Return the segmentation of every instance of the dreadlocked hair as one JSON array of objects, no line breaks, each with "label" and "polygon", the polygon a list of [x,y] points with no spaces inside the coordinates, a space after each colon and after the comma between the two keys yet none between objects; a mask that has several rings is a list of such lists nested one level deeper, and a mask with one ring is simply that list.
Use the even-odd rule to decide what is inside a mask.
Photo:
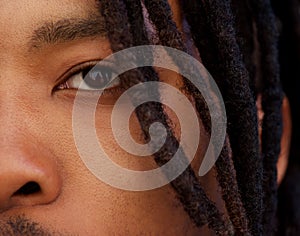
[{"label": "dreadlocked hair", "polygon": [[[228,213],[237,234],[245,234],[248,232],[247,219],[241,202],[235,177],[235,173],[232,164],[229,160],[228,147],[225,145],[216,164],[217,176],[219,182],[222,189],[222,195],[226,205]],[[165,1],[149,1],[145,0],[145,5],[149,13],[150,20],[153,22],[157,29],[162,45],[173,47],[183,51],[187,51],[180,39],[180,35],[175,24],[172,19],[171,10],[167,2]],[[193,95],[196,101],[196,107],[201,116],[207,131],[210,131],[210,121],[207,117],[206,108],[203,104],[203,98],[195,88],[188,84],[187,88]]]},{"label": "dreadlocked hair", "polygon": [[287,97],[288,97],[291,110],[292,123],[293,127],[289,162],[285,177],[279,187],[278,198],[278,213],[277,213],[279,224],[278,235],[284,235],[295,236],[300,235],[300,187],[299,183],[300,169],[300,163],[299,159],[300,153],[299,143],[300,131],[299,122],[300,116],[299,105],[300,107],[299,90],[300,86],[299,79],[295,79],[300,77],[300,47],[299,43],[300,39],[300,1],[296,0],[278,1],[280,0],[272,0],[272,4],[276,15],[280,21],[280,38],[279,43],[280,73],[282,80],[282,84]]},{"label": "dreadlocked hair", "polygon": [[[240,199],[237,188],[237,184],[234,177],[234,170],[230,161],[228,161],[228,148],[226,144],[221,154],[220,159],[217,164],[218,176],[218,180],[220,181],[223,192],[223,197],[227,205],[228,211],[234,226],[237,234],[242,233],[248,233],[247,224],[247,220],[241,202],[238,200]],[[157,21],[155,25],[157,29],[159,34],[163,31],[163,35],[159,35],[160,42],[165,46],[169,46],[186,51],[180,39],[180,35],[175,26],[175,24],[171,18],[171,12],[166,3],[164,5],[159,2],[156,4],[155,0],[150,2],[145,1],[145,5],[147,8],[150,14],[151,19],[149,20]],[[199,97],[196,97],[197,107],[198,111],[202,111],[201,116],[203,113],[203,111],[208,111],[204,105],[203,100],[199,93]],[[141,22],[139,19],[138,21],[134,12],[130,11],[130,5],[128,11],[128,16],[134,18],[137,22]],[[149,10],[149,4],[153,4],[150,8],[155,9],[160,15],[155,14],[151,14]],[[189,85],[190,92],[192,89],[192,93],[195,97],[199,92],[195,89]],[[210,125],[208,122],[207,113],[205,113],[206,117],[204,120],[206,124],[206,128],[210,130]],[[165,12],[168,16],[164,17],[160,12]],[[131,25],[136,27],[136,23],[134,21]],[[133,11],[138,12],[136,8],[133,8]],[[140,18],[142,18],[142,14],[140,14]],[[229,200],[229,195],[231,201],[226,201]],[[159,9],[160,6],[163,9]],[[227,187],[231,185],[231,188]]]},{"label": "dreadlocked hair", "polygon": [[[281,123],[280,109],[282,100],[282,92],[279,82],[279,69],[276,45],[278,36],[275,25],[269,24],[275,22],[274,16],[268,0],[249,1],[227,0],[180,0],[182,9],[186,20],[189,25],[194,43],[206,68],[211,72],[220,89],[224,99],[228,117],[228,137],[216,164],[217,178],[229,218],[223,215],[209,198],[200,184],[199,180],[190,166],[177,178],[170,182],[185,210],[196,225],[200,227],[206,224],[218,235],[259,235],[272,233],[271,229],[276,209],[276,162],[280,151]],[[105,19],[108,35],[113,53],[134,46],[152,44],[146,29],[143,12],[144,7],[155,30],[159,44],[187,52],[182,36],[173,19],[172,12],[167,0],[100,0],[101,13]],[[169,124],[169,119],[162,105],[158,103],[149,102],[136,108],[136,114],[144,134],[146,140],[149,140],[149,127],[154,122],[161,122],[167,130],[167,138],[165,144],[154,156],[156,163],[161,166],[168,162],[176,151],[181,148]],[[253,60],[253,55],[255,47],[253,33],[256,29],[261,55],[263,86],[263,93],[262,104],[265,115],[263,125],[262,146],[261,155],[259,147],[257,112],[255,101],[257,92],[255,88],[256,69]],[[133,70],[121,75],[124,88],[128,88],[140,82],[151,81],[159,81],[159,76],[153,68],[146,67]],[[196,108],[207,132],[211,133],[211,121],[207,106],[201,94],[187,79],[183,78],[185,89],[194,99]],[[135,99],[146,95],[148,91],[143,91],[135,95]],[[188,65],[183,65],[184,69],[194,70]],[[254,13],[253,21],[246,20]],[[176,64],[176,57],[169,55]],[[160,92],[154,91],[158,97]],[[181,150],[183,157],[185,150]]]},{"label": "dreadlocked hair", "polygon": [[264,112],[264,116],[262,130],[262,148],[264,171],[264,212],[263,217],[264,235],[270,235],[274,234],[276,227],[273,226],[276,225],[275,219],[277,207],[277,162],[280,151],[280,147],[282,128],[282,115],[281,110],[283,97],[283,93],[281,88],[279,72],[278,38],[279,36],[274,13],[271,6],[270,0],[259,0],[251,2],[254,13],[257,29],[258,39],[260,46],[262,67],[261,65],[262,83],[262,107]]},{"label": "dreadlocked hair", "polygon": [[[233,153],[233,157],[241,199],[245,208],[249,223],[250,230],[253,235],[262,235],[262,226],[261,222],[262,216],[262,162],[259,153],[259,146],[257,124],[257,112],[254,99],[253,94],[249,86],[251,84],[248,72],[244,64],[236,37],[234,18],[231,9],[230,1],[208,1],[190,1],[191,5],[182,4],[188,22],[189,22],[195,43],[201,55],[204,64],[212,74],[220,88],[225,102],[228,118],[228,132]],[[198,13],[194,11],[192,17],[189,13],[192,5],[197,6]],[[245,114],[240,117],[239,114]],[[193,16],[197,14],[197,18]]]},{"label": "dreadlocked hair", "polygon": [[249,85],[252,92],[255,100],[257,99],[257,93],[256,88],[257,80],[256,67],[254,62],[255,60],[255,54],[256,50],[255,49],[254,34],[255,34],[253,21],[248,19],[252,19],[252,10],[250,6],[249,1],[232,0],[232,9],[235,11],[234,20],[236,31],[236,39],[240,49],[242,56],[243,61],[249,73]]},{"label": "dreadlocked hair", "polygon": [[[185,209],[197,226],[202,226],[207,223],[214,230],[217,235],[230,235],[230,227],[225,222],[222,216],[214,203],[208,198],[200,184],[191,167],[189,166],[179,177],[170,183],[177,193]],[[105,0],[101,2],[101,12],[104,17],[106,22],[108,35],[113,52],[119,51],[119,50],[144,43],[146,39],[145,35],[140,37],[135,37],[135,41],[130,33],[130,29],[127,17],[122,13],[127,12],[126,6],[123,1],[115,1]],[[148,134],[149,124],[158,121],[162,123],[167,130],[168,134],[164,147],[158,152],[154,154],[155,160],[160,167],[169,161],[179,147],[178,142],[174,136],[171,129],[168,124],[167,120],[167,116],[160,105],[153,105],[153,103],[146,103],[136,109],[136,113],[147,140]],[[126,88],[136,84],[140,81],[144,81],[151,78],[144,78],[144,73],[135,72],[132,71],[125,76],[124,74],[122,80]],[[136,2],[137,9],[140,9],[135,15],[140,19],[136,24],[140,24],[142,15],[140,4]],[[149,74],[153,76],[152,79],[157,80],[157,76],[152,69],[148,69]],[[135,1],[126,1],[128,8],[128,10],[131,14],[129,3],[133,3]],[[145,30],[141,29],[137,29],[144,34]],[[137,95],[139,96],[143,96],[144,92]],[[131,31],[135,30],[135,27],[131,27]]]}]

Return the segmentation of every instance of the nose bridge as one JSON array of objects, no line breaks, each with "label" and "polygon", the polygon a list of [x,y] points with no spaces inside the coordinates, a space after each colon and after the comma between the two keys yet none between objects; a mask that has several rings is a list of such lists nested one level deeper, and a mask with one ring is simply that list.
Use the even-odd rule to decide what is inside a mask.
[{"label": "nose bridge", "polygon": [[2,98],[1,100],[0,111],[0,148],[5,148],[6,145],[10,146],[16,142],[16,137],[20,143],[21,139],[27,139],[23,136],[26,132],[27,128],[25,124],[26,124],[26,119],[24,112],[23,112],[21,107],[17,102],[10,98],[6,98],[4,103]]},{"label": "nose bridge", "polygon": [[[43,108],[46,105],[41,105],[39,99],[39,92],[32,85],[32,80],[25,78],[26,74],[22,69],[17,70],[16,66],[8,66],[0,77],[0,151],[2,152],[16,153],[22,150],[28,149],[29,150],[36,150],[39,148],[35,145],[42,143],[41,139],[43,135],[42,130],[46,122],[43,116]],[[22,78],[18,77],[21,73]],[[31,156],[32,152],[30,155],[23,155],[26,156]],[[1,159],[1,153],[0,154]]]},{"label": "nose bridge", "polygon": [[[4,136],[11,137],[11,135],[18,133],[23,133],[28,125],[29,125],[28,121],[33,120],[38,113],[37,109],[33,108],[36,106],[36,102],[33,98],[35,94],[31,94],[26,85],[22,85],[20,81],[8,81],[10,82],[0,80],[0,139]],[[9,78],[12,80],[14,78]]]}]

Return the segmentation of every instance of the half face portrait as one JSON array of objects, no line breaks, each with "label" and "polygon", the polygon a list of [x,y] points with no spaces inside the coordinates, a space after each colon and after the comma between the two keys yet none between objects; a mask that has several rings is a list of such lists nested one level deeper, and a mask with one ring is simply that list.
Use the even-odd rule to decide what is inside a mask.
[{"label": "half face portrait", "polygon": [[88,235],[277,235],[277,191],[287,171],[292,126],[289,100],[282,87],[278,46],[280,25],[270,0],[245,1],[231,0],[198,1],[194,0],[15,0],[0,0],[0,183],[0,236]]}]

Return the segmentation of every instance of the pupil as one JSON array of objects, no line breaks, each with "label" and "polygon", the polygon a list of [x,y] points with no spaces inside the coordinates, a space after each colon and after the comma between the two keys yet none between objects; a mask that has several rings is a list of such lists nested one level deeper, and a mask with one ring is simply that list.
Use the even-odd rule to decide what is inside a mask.
[{"label": "pupil", "polygon": [[92,88],[98,89],[102,89],[106,86],[108,85],[112,78],[112,71],[108,68],[103,67],[99,67],[91,71],[91,69],[84,70],[82,73],[84,80],[87,85]]}]

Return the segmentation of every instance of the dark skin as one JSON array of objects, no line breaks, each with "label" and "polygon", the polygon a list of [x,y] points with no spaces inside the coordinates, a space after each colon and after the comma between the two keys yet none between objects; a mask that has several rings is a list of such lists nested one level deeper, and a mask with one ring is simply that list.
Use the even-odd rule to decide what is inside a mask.
[{"label": "dark skin", "polygon": [[[94,1],[65,0],[61,1],[9,1],[0,2],[1,41],[0,46],[0,66],[1,72],[0,103],[1,131],[0,145],[2,153],[0,160],[0,234],[47,235],[51,234],[82,235],[129,234],[138,235],[142,233],[172,235],[176,234],[195,235],[203,234],[208,235],[209,231],[205,227],[201,229],[196,228],[184,210],[172,188],[168,185],[156,190],[136,193],[116,189],[100,181],[89,172],[79,158],[72,135],[72,109],[78,77],[67,76],[66,72],[88,62],[94,63],[111,54],[110,44],[101,28],[101,21]],[[120,93],[110,89],[102,99],[96,114],[97,119],[96,126],[99,139],[103,144],[111,159],[124,167],[137,170],[152,169],[157,167],[155,162],[150,158],[141,160],[126,153],[119,148],[113,138],[109,123],[112,105]],[[78,34],[76,38],[64,37],[32,37],[35,33],[49,27],[49,22],[54,22],[53,26],[68,22],[72,25],[84,22],[95,25],[100,30]],[[40,190],[27,195],[14,193],[31,180],[39,184]],[[170,1],[176,23],[182,30],[182,20],[177,1]],[[217,184],[211,173],[206,177],[212,185],[207,187],[215,200],[221,199],[213,186]],[[135,139],[141,139],[141,131],[134,115],[130,125]],[[202,157],[208,142],[203,129],[199,152]],[[159,71],[162,81],[169,82],[170,72]],[[66,83],[74,90],[59,86]],[[181,81],[173,85],[181,87]],[[196,171],[198,166],[195,161],[194,166]]]},{"label": "dark skin", "polygon": [[[93,1],[68,0],[64,1],[33,1],[1,1],[0,7],[2,40],[0,47],[2,78],[9,78],[1,81],[1,138],[0,144],[2,153],[0,160],[0,183],[2,191],[0,195],[1,220],[2,224],[0,228],[9,230],[18,227],[13,217],[24,216],[52,232],[81,235],[126,234],[139,234],[143,232],[173,234],[177,232],[190,235],[199,234],[199,230],[194,225],[175,196],[176,195],[170,186],[146,192],[135,193],[116,189],[98,180],[84,165],[78,155],[72,135],[72,106],[76,92],[71,89],[55,90],[59,85],[64,83],[64,74],[78,65],[96,61],[106,57],[111,53],[108,41],[102,34],[94,34],[69,40],[61,39],[49,42],[32,40],[33,33],[50,22],[54,22],[54,26],[63,19],[88,19],[98,11]],[[110,127],[111,104],[119,95],[111,90],[102,99],[103,104],[97,110],[97,129],[100,140],[112,160],[125,167],[138,170],[157,168],[151,157],[145,161],[133,157],[120,149],[114,141]],[[27,195],[13,194],[30,181],[34,181],[40,185],[41,191]],[[135,137],[140,138],[140,130],[134,116],[131,125]],[[73,76],[68,82],[75,87]],[[29,233],[32,222],[25,227]],[[10,226],[6,222],[12,218]],[[26,225],[22,220],[21,225]]]}]

